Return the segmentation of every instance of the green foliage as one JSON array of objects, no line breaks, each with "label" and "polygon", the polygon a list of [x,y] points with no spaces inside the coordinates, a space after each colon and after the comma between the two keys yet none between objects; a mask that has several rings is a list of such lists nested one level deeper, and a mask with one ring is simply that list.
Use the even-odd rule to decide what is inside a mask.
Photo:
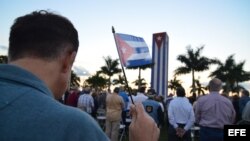
[{"label": "green foliage", "polygon": [[8,56],[2,55],[0,55],[0,65],[2,63],[3,64],[7,64],[8,62]]},{"label": "green foliage", "polygon": [[225,82],[225,86],[223,86],[223,88],[224,92],[229,93],[230,91],[239,93],[240,89],[245,89],[241,86],[239,86],[240,81],[241,82],[244,82],[250,80],[250,72],[244,71],[244,67],[245,61],[243,61],[237,64],[234,59],[234,55],[230,55],[226,60],[224,63],[223,63],[219,61],[218,66],[216,70],[212,71],[209,77],[216,77],[220,79],[224,82]]},{"label": "green foliage", "polygon": [[[177,58],[177,60],[181,62],[184,65],[179,67],[175,70],[175,75],[180,75],[190,73],[192,73],[192,89],[195,90],[196,90],[195,85],[195,72],[201,72],[209,69],[209,66],[213,64],[217,64],[218,62],[218,60],[216,59],[210,59],[204,56],[201,56],[201,53],[204,48],[204,45],[196,49],[198,50],[193,50],[189,45],[187,48],[187,54],[178,55]],[[192,92],[195,93],[195,91]]]},{"label": "green foliage", "polygon": [[126,86],[125,77],[124,77],[120,75],[118,75],[118,79],[114,79],[113,81],[113,85],[117,85]]},{"label": "green foliage", "polygon": [[202,86],[199,80],[195,80],[195,88],[194,90],[191,85],[191,88],[190,93],[196,93],[196,91],[199,97],[201,94],[204,95],[206,90],[208,90],[206,86]]},{"label": "green foliage", "polygon": [[143,85],[146,85],[143,83],[142,85],[141,81],[138,80],[141,80],[141,70],[144,70],[148,68],[153,68],[151,67],[155,64],[151,63],[153,64],[149,64],[141,66],[127,67],[127,69],[139,69],[139,71],[137,83],[138,89]]},{"label": "green foliage", "polygon": [[118,59],[113,60],[110,56],[106,56],[108,57],[104,57],[105,65],[101,67],[101,70],[97,73],[101,73],[104,74],[108,76],[108,84],[109,90],[111,85],[112,84],[111,81],[111,77],[115,74],[117,74],[121,72],[121,69],[118,67],[119,65]]},{"label": "green foliage", "polygon": [[175,94],[177,87],[182,87],[181,83],[183,83],[181,81],[176,78],[176,76],[174,76],[174,79],[173,79],[168,82],[168,87],[169,89],[174,91],[174,95]]},{"label": "green foliage", "polygon": [[97,72],[95,75],[91,76],[84,81],[87,82],[88,85],[96,89],[101,89],[106,87],[107,85],[108,80],[101,76],[100,77],[100,73]]},{"label": "green foliage", "polygon": [[139,80],[140,79],[138,79],[132,82],[133,83],[137,86],[140,86],[138,85],[142,86],[146,86],[147,84],[146,80],[143,78]]},{"label": "green foliage", "polygon": [[74,87],[79,87],[80,85],[80,77],[78,77],[76,73],[74,73],[73,69],[71,72],[70,86],[71,88]]}]

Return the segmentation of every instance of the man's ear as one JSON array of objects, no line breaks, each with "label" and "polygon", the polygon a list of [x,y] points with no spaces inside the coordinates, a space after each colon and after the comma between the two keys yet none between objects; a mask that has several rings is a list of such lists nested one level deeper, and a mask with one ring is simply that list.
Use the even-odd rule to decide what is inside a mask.
[{"label": "man's ear", "polygon": [[62,60],[63,62],[62,68],[62,72],[65,73],[69,71],[70,70],[71,70],[73,63],[75,59],[77,53],[75,52],[77,51],[73,51],[73,52],[68,53],[64,56]]}]

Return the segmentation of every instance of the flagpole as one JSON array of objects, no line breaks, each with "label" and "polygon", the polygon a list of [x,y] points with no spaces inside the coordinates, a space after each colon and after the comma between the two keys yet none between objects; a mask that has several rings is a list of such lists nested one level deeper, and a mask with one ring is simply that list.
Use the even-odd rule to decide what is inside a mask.
[{"label": "flagpole", "polygon": [[[134,104],[134,101],[133,100],[131,91],[129,87],[127,79],[123,65],[122,65],[120,62],[121,66],[125,80],[126,86],[128,89],[129,95],[132,103]],[[113,26],[112,27],[112,31],[114,38],[117,50],[119,57],[120,59],[121,57],[118,50],[117,46],[117,42],[115,36],[115,30]]]}]

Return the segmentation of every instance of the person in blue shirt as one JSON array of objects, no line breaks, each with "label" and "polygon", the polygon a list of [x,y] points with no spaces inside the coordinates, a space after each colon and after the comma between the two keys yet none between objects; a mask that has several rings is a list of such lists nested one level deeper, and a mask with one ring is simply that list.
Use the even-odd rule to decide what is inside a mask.
[{"label": "person in blue shirt", "polygon": [[[69,20],[62,16],[43,10],[39,11],[35,11],[29,14],[17,18],[11,27],[10,31],[8,57],[9,61],[8,64],[0,65],[0,141],[13,141],[11,140],[33,141],[108,141],[109,139],[94,119],[86,113],[76,108],[64,105],[56,100],[61,98],[68,86],[71,73],[71,69],[76,56],[79,44],[77,31]],[[133,120],[130,129],[131,133],[130,138],[132,141],[143,140],[148,140],[149,136],[138,136],[139,131],[136,130],[140,127],[144,127],[143,131],[154,137],[153,140],[156,141],[159,136],[157,128],[154,133],[150,130],[145,129],[145,125],[154,130],[156,125],[146,116],[140,106],[134,105],[135,106],[131,109],[135,111],[132,116]],[[141,120],[136,120],[139,116]]]},{"label": "person in blue shirt", "polygon": [[128,113],[127,108],[128,110],[129,97],[127,93],[125,91],[123,86],[122,85],[119,89],[119,94],[122,98],[124,102],[124,106],[122,112],[122,121],[124,125],[126,123],[127,111]]},{"label": "person in blue shirt", "polygon": [[163,117],[164,115],[161,107],[159,103],[154,99],[155,95],[150,95],[148,99],[142,102],[143,105],[145,110],[154,120],[158,126],[159,127],[163,125]]},{"label": "person in blue shirt", "polygon": [[241,92],[241,96],[239,100],[239,112],[240,118],[241,120],[242,113],[245,106],[248,101],[250,101],[249,92],[248,90],[244,90]]}]

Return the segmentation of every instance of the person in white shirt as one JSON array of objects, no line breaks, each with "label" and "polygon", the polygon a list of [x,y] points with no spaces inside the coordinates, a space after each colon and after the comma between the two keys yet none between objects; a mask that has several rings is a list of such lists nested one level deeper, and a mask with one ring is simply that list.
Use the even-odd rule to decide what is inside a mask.
[{"label": "person in white shirt", "polygon": [[188,99],[185,96],[185,91],[183,87],[178,87],[176,93],[177,91],[177,97],[176,97],[172,100],[171,101],[168,108],[168,113],[169,121],[170,125],[168,129],[168,140],[175,141],[177,141],[181,139],[184,141],[191,141],[191,130],[190,130],[193,125],[195,121],[194,111],[192,106]]},{"label": "person in white shirt", "polygon": [[134,100],[135,103],[141,103],[149,98],[145,95],[145,89],[147,88],[143,87],[140,87],[138,91],[136,96],[135,96],[133,100]]}]

